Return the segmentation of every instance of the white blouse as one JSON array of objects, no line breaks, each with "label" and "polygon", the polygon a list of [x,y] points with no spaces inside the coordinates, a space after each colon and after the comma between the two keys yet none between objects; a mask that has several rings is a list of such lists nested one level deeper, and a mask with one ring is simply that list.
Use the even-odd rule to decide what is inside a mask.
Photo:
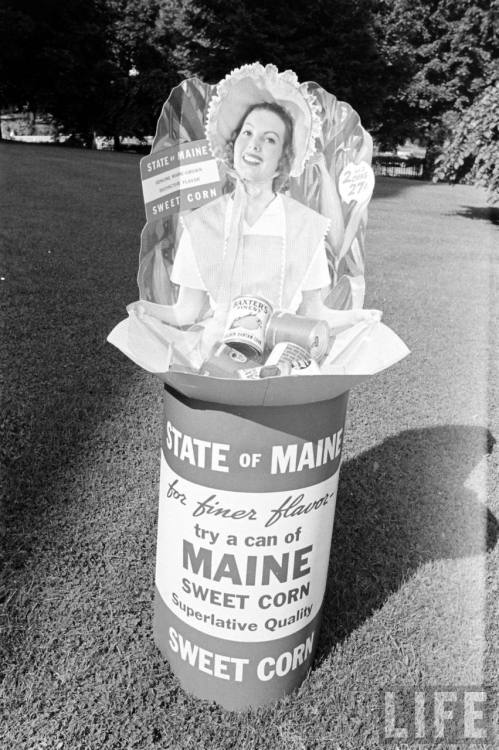
[{"label": "white blouse", "polygon": [[[171,274],[171,281],[178,285],[206,291],[206,287],[202,280],[188,231],[184,230],[181,235]],[[282,198],[279,193],[274,200],[269,204],[255,223],[250,226],[245,220],[243,223],[243,235],[285,236],[285,212]],[[321,289],[330,285],[331,281],[328,266],[324,240],[322,239],[318,245],[308,270],[290,307],[296,310],[299,306],[303,291]],[[228,201],[224,229],[226,238],[229,232],[232,210],[232,201]]]}]

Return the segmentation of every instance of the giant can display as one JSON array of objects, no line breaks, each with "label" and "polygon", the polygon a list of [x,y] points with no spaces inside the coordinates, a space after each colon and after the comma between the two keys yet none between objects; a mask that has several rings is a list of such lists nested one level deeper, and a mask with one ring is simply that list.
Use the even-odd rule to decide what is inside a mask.
[{"label": "giant can display", "polygon": [[189,398],[167,386],[165,390],[158,526],[154,639],[187,692],[235,710],[271,702],[299,687],[310,668],[318,642],[322,603],[325,591],[340,466],[348,392],[326,401],[290,406],[248,406],[216,404]]}]

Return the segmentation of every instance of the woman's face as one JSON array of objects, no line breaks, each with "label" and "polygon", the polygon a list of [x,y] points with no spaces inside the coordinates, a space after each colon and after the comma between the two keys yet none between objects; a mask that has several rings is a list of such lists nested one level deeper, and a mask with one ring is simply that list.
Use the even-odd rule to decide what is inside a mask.
[{"label": "woman's face", "polygon": [[255,109],[248,114],[234,143],[234,167],[242,179],[252,182],[271,182],[279,172],[279,164],[283,151],[285,136],[285,124],[279,116],[271,111],[263,109]]}]

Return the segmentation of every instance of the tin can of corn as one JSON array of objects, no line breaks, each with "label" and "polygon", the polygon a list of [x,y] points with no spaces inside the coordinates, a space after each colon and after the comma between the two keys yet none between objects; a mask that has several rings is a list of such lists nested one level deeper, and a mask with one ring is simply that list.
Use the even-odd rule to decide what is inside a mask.
[{"label": "tin can of corn", "polygon": [[209,357],[203,364],[200,370],[200,375],[208,375],[214,377],[226,378],[237,377],[237,372],[240,370],[252,369],[260,363],[256,360],[251,358],[240,351],[226,344],[222,343],[214,348]]},{"label": "tin can of corn", "polygon": [[266,330],[272,311],[272,306],[264,298],[248,295],[235,298],[232,302],[227,319],[227,324],[223,338],[224,343],[250,357],[262,357],[265,348]]},{"label": "tin can of corn", "polygon": [[327,353],[330,333],[328,323],[323,320],[310,318],[282,311],[278,311],[272,314],[267,327],[266,340],[266,346],[271,350],[280,342],[291,342],[305,348],[314,360],[319,361]]},{"label": "tin can of corn", "polygon": [[274,348],[265,363],[265,368],[277,367],[280,371],[280,375],[293,375],[316,374],[320,373],[320,369],[317,362],[305,348],[292,342],[280,342]]}]

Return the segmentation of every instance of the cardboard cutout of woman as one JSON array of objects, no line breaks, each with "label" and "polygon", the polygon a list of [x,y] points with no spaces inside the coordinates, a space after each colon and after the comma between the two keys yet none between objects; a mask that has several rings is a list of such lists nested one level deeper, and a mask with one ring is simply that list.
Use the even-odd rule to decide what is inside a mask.
[{"label": "cardboard cutout of woman", "polygon": [[[325,305],[323,299],[331,288],[331,275],[337,282],[339,265],[345,254],[345,238],[352,245],[359,244],[348,225],[346,232],[341,201],[335,183],[328,172],[325,153],[315,151],[324,131],[320,103],[308,84],[300,84],[292,71],[278,73],[276,66],[256,63],[234,70],[217,85],[215,94],[210,97],[206,120],[206,135],[213,155],[219,159],[234,188],[232,193],[224,195],[181,218],[182,230],[171,273],[171,281],[179,287],[177,300],[169,304],[160,304],[173,296],[168,292],[162,299],[141,290],[141,300],[133,309],[141,316],[151,316],[165,324],[166,338],[171,326],[180,327],[200,323],[196,328],[201,356],[205,356],[216,341],[221,340],[231,302],[240,295],[262,296],[275,308],[325,320],[335,328],[378,317],[378,312],[360,309],[336,310]],[[309,195],[315,195],[315,208],[304,205],[304,196],[300,194],[311,174],[320,182],[320,190],[308,190]],[[282,192],[291,182],[291,190],[301,201]],[[178,331],[173,330],[172,341],[178,342]],[[352,306],[351,296],[342,306]],[[361,259],[359,277],[363,280]],[[363,206],[358,200],[354,209]]]}]

